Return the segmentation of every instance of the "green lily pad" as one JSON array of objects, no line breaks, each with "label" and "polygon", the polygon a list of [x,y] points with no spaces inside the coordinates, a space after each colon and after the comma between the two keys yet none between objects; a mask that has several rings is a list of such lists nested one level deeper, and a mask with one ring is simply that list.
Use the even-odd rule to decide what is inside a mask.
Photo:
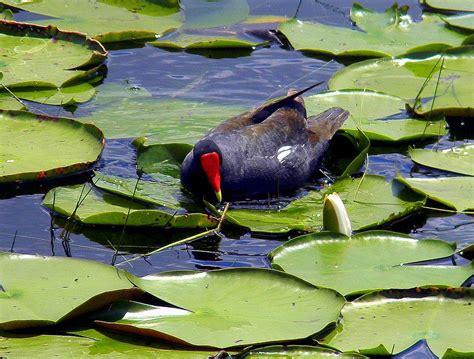
[{"label": "green lily pad", "polygon": [[[61,31],[51,26],[46,27],[35,25],[0,20],[0,56],[2,56],[2,65],[1,69],[3,77],[0,81],[0,91],[6,92],[3,86],[7,87],[19,97],[48,104],[67,104],[88,101],[94,93],[91,83],[92,79],[102,76],[97,73],[97,66],[105,60],[107,53],[100,43],[87,37],[83,34]],[[36,90],[47,91],[49,96],[42,96],[35,93]],[[51,94],[61,90],[62,98],[57,98]],[[89,90],[86,96],[84,86]],[[82,97],[76,93],[82,92]]]},{"label": "green lily pad", "polygon": [[351,19],[363,31],[357,31],[350,29],[325,25],[323,24],[299,20],[295,18],[279,25],[278,29],[289,41],[295,50],[326,54],[333,56],[351,56],[374,57],[394,56],[410,52],[414,52],[422,50],[438,51],[453,46],[460,46],[466,36],[449,30],[437,15],[423,14],[423,22],[415,23],[408,14],[408,6],[399,7],[396,3],[383,13],[377,13],[354,2],[350,15]]},{"label": "green lily pad", "polygon": [[448,24],[453,27],[463,29],[463,30],[474,31],[474,14],[465,14],[467,15],[462,15],[447,17],[443,17],[443,20]]},{"label": "green lily pad", "polygon": [[[353,64],[336,73],[329,82],[329,86],[332,90],[350,88],[367,89],[386,93],[408,99],[419,98],[413,106],[416,113],[423,115],[430,113],[438,113],[455,116],[473,116],[474,99],[471,88],[474,81],[474,74],[471,70],[474,66],[474,46],[467,46],[458,48],[446,50],[443,54],[426,52],[390,58],[368,60]],[[437,84],[441,63],[443,63],[435,100],[433,106],[433,98]],[[423,90],[422,88],[428,78],[430,78]]]},{"label": "green lily pad", "polygon": [[222,36],[224,35],[202,35],[181,33],[176,36],[173,35],[153,42],[149,42],[150,45],[161,48],[194,50],[201,49],[231,49],[235,48],[240,49],[252,49],[265,43],[252,38],[253,37],[241,35],[241,37],[234,35]]},{"label": "green lily pad", "polygon": [[420,208],[424,202],[424,197],[407,191],[395,182],[386,182],[382,176],[367,175],[363,178],[352,179],[347,177],[337,180],[334,184],[320,191],[311,191],[305,196],[292,202],[286,207],[280,210],[250,210],[244,209],[228,210],[226,218],[229,222],[248,228],[255,232],[274,233],[285,233],[291,230],[310,231],[320,230],[322,226],[322,212],[324,196],[330,193],[337,192],[347,209],[353,230],[360,230],[374,227],[404,216]]},{"label": "green lily pad", "polygon": [[417,240],[401,234],[385,231],[370,231],[358,234],[349,238],[344,235],[326,232],[311,234],[295,238],[285,243],[271,252],[269,257],[274,267],[296,276],[316,285],[332,288],[345,295],[351,295],[364,293],[375,290],[394,288],[403,289],[424,286],[460,286],[469,276],[474,274],[474,266],[409,266],[401,264],[412,262],[428,260],[453,255],[455,246],[439,240]]},{"label": "green lily pad", "polygon": [[366,356],[356,353],[341,353],[328,348],[311,346],[309,345],[273,345],[250,350],[241,354],[238,359],[267,359],[276,358],[280,359],[285,358],[285,359],[302,358],[318,359],[331,358],[343,358],[352,359],[367,358]]},{"label": "green lily pad", "polygon": [[425,166],[440,169],[451,172],[472,176],[474,176],[474,144],[466,144],[464,145],[458,146],[442,150],[424,149],[417,149],[409,148],[409,154],[411,159],[415,162]]},{"label": "green lily pad", "polygon": [[356,350],[367,355],[389,355],[400,352],[422,339],[426,339],[429,346],[435,355],[440,357],[450,349],[462,353],[474,353],[474,344],[471,337],[465,333],[470,333],[474,319],[474,312],[471,308],[474,295],[474,291],[469,289],[427,290],[417,289],[401,291],[392,290],[368,294],[344,306],[342,313],[343,318],[340,327],[321,342],[341,350]]},{"label": "green lily pad", "polygon": [[[143,334],[166,339],[170,341],[200,346],[222,348],[239,347],[251,344],[287,340],[302,339],[319,332],[329,325],[334,325],[345,300],[341,295],[330,289],[318,288],[300,279],[279,271],[253,268],[235,268],[208,272],[182,271],[162,273],[141,278],[129,278],[138,287],[166,302],[179,308],[156,307],[134,302],[121,302],[112,306],[103,315],[99,324],[114,329]],[[271,306],[267,303],[271,294]]]},{"label": "green lily pad", "polygon": [[461,0],[420,0],[421,4],[431,9],[445,11],[467,11],[474,12],[474,5],[471,1]]},{"label": "green lily pad", "polygon": [[180,27],[182,23],[180,18],[178,1],[174,0],[160,1],[114,0],[88,1],[66,0],[55,0],[27,2],[20,2],[13,0],[5,0],[0,3],[16,8],[52,17],[55,19],[37,20],[32,22],[39,24],[52,24],[62,29],[77,31],[85,33],[103,43],[142,39],[151,39]]},{"label": "green lily pad", "polygon": [[25,110],[26,108],[25,106],[11,95],[9,93],[1,92],[0,93],[0,109],[3,110]]},{"label": "green lily pad", "polygon": [[158,100],[151,98],[151,94],[143,88],[127,87],[115,84],[99,86],[96,98],[91,104],[92,113],[83,120],[92,121],[102,128],[107,138],[119,138],[147,136],[159,143],[183,143],[192,145],[211,129],[224,120],[245,111],[245,109],[240,107],[219,105],[175,99],[162,99]]},{"label": "green lily pad", "polygon": [[120,298],[125,299],[133,297],[137,290],[130,290],[133,286],[122,270],[96,262],[62,257],[46,257],[0,252],[0,274],[2,291],[0,293],[0,329],[7,330],[29,327],[51,325],[72,317],[96,310]]},{"label": "green lily pad", "polygon": [[19,180],[26,181],[39,180],[71,174],[86,170],[99,159],[105,142],[102,132],[92,124],[86,124],[67,118],[52,117],[20,111],[0,111],[0,142],[2,146],[0,152],[0,182],[10,182]]},{"label": "green lily pad", "polygon": [[[46,207],[59,214],[67,217],[72,216],[74,220],[86,225],[97,225],[122,226],[126,223],[127,226],[149,226],[183,228],[205,228],[214,227],[218,224],[216,219],[208,215],[200,213],[182,214],[178,215],[176,212],[166,208],[156,209],[152,206],[144,203],[139,203],[116,195],[112,193],[101,191],[93,187],[89,184],[53,188],[48,192],[44,199],[43,203]],[[81,203],[78,208],[77,203]]]},{"label": "green lily pad", "polygon": [[232,25],[246,20],[249,15],[249,8],[247,0],[220,0],[216,1],[196,0],[180,0],[180,5],[184,10],[185,22],[182,28],[189,29],[199,29],[226,26]]},{"label": "green lily pad", "polygon": [[461,176],[457,177],[418,178],[405,178],[398,175],[397,179],[416,192],[425,195],[432,200],[439,202],[448,206],[454,208],[458,211],[463,211],[474,210],[474,199],[472,195],[474,192],[474,178]]},{"label": "green lily pad", "polygon": [[113,176],[107,176],[95,171],[94,184],[100,189],[130,198],[175,210],[184,208],[188,209],[192,208],[196,209],[197,207],[193,199],[181,190],[181,186],[179,178],[166,175],[161,176],[155,181],[149,181],[141,179],[137,182],[137,179],[130,179]]},{"label": "green lily pad", "polygon": [[341,90],[337,91],[329,91],[305,98],[305,103],[308,113],[318,113],[336,105],[341,107],[350,112],[350,116],[341,129],[352,134],[357,135],[360,128],[371,140],[394,142],[397,141],[405,141],[440,136],[446,133],[446,121],[440,121],[427,122],[423,120],[412,119],[405,111],[406,100],[393,96],[373,91],[355,90]]},{"label": "green lily pad", "polygon": [[50,358],[54,357],[67,358],[79,358],[90,356],[97,358],[128,358],[132,356],[143,358],[200,359],[205,359],[217,353],[210,351],[192,351],[147,339],[120,335],[115,333],[101,332],[92,329],[76,331],[69,331],[67,335],[48,335],[3,333],[0,337],[0,355],[9,358]]}]

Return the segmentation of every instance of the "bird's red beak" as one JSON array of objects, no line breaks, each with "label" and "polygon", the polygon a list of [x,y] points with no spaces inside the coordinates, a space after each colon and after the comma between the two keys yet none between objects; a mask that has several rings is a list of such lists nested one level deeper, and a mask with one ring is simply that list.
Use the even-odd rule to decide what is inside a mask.
[{"label": "bird's red beak", "polygon": [[216,195],[218,202],[222,201],[221,183],[220,166],[220,159],[218,153],[214,152],[209,153],[205,154],[200,157],[201,166],[205,173],[208,179],[209,183],[213,189]]}]

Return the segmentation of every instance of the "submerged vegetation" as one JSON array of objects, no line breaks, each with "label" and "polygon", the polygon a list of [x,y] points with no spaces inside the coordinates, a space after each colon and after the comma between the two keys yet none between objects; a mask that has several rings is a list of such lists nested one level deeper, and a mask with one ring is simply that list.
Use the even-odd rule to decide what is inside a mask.
[{"label": "submerged vegetation", "polygon": [[[474,153],[471,134],[463,133],[464,143],[457,141],[451,127],[473,120],[474,8],[465,1],[419,0],[424,10],[420,20],[413,19],[407,6],[394,4],[381,13],[354,3],[348,14],[354,28],[340,27],[301,18],[300,5],[292,18],[272,12],[256,15],[246,0],[78,1],[0,1],[0,192],[3,198],[46,192],[41,206],[51,212],[52,247],[56,220],[63,227],[59,239],[69,257],[72,232],[108,230],[103,243],[114,250],[111,265],[84,259],[16,253],[15,241],[0,254],[0,357],[41,357],[126,356],[176,358],[218,358],[324,357],[357,358],[394,355],[423,340],[436,357],[473,357],[472,331],[474,291],[467,286],[474,273],[472,250],[438,239],[417,239],[395,231],[407,217],[429,210],[435,213],[474,214]],[[107,81],[108,72],[123,53],[119,50],[145,45],[159,54],[166,50],[178,59],[184,53],[207,56],[208,66],[225,59],[275,49],[332,59],[321,65],[348,61],[348,65],[331,76],[327,90],[304,98],[309,116],[336,106],[350,111],[350,117],[332,140],[318,177],[299,191],[258,200],[219,204],[203,201],[182,189],[180,178],[181,163],[199,139],[223,120],[249,110],[246,103],[185,96],[196,84],[158,98],[142,86]],[[265,254],[266,268],[237,268],[217,262],[218,270],[173,270],[139,277],[133,273],[133,262],[146,261],[167,249],[225,235],[226,231],[237,230],[279,238],[284,243]],[[169,243],[142,252],[122,249],[130,230],[150,229],[165,236]],[[376,172],[370,156],[392,152],[408,155],[409,164],[426,172],[392,170],[394,175]],[[121,174],[102,157],[106,140],[119,142],[136,156],[127,163],[136,173]],[[74,119],[58,114],[69,110]],[[295,82],[284,87],[301,87]]]}]

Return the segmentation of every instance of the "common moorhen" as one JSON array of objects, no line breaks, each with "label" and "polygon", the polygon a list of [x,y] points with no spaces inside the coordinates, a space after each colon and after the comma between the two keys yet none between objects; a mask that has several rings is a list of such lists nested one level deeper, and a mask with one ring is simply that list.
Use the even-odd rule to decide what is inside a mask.
[{"label": "common moorhen", "polygon": [[350,113],[340,108],[332,108],[318,115],[306,118],[306,111],[301,94],[320,84],[320,82],[301,91],[289,90],[286,97],[265,103],[256,108],[225,121],[213,129],[198,142],[184,160],[181,172],[181,183],[188,190],[198,196],[204,196],[209,200],[215,195],[218,201],[244,199],[289,191],[301,185],[308,180],[318,167],[329,144],[329,141],[347,118]]}]

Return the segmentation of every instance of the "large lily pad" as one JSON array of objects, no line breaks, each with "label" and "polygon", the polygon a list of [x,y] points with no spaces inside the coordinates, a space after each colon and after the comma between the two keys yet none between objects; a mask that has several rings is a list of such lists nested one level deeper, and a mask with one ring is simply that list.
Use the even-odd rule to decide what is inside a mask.
[{"label": "large lily pad", "polygon": [[0,293],[0,329],[6,330],[37,326],[52,325],[65,319],[98,309],[118,299],[132,298],[136,290],[130,290],[133,286],[123,271],[97,262],[57,257],[44,257],[0,252],[0,274],[2,291]]},{"label": "large lily pad", "polygon": [[356,136],[360,128],[371,140],[395,142],[396,141],[405,141],[438,136],[446,133],[446,122],[442,121],[428,122],[411,118],[406,112],[405,108],[406,100],[393,96],[373,91],[355,90],[340,90],[338,91],[329,91],[305,98],[305,102],[308,113],[318,113],[335,106],[339,106],[350,112],[350,117],[344,124],[342,129]]},{"label": "large lily pad", "polygon": [[127,87],[115,84],[107,84],[99,87],[97,96],[91,105],[92,114],[86,117],[86,121],[92,121],[102,128],[108,138],[117,138],[147,136],[160,143],[178,143],[193,144],[212,128],[226,119],[245,111],[244,107],[226,106],[175,99],[162,99],[158,100],[151,98],[151,94],[143,88]]},{"label": "large lily pad", "polygon": [[19,180],[25,181],[38,180],[70,174],[85,170],[98,160],[104,146],[104,138],[101,130],[91,124],[85,124],[71,119],[45,116],[21,111],[0,111],[0,182],[9,182]]},{"label": "large lily pad", "polygon": [[[382,92],[408,99],[419,99],[413,106],[416,113],[425,115],[431,112],[457,116],[473,116],[472,109],[474,105],[474,99],[471,88],[474,80],[474,45],[447,50],[441,54],[428,52],[381,59],[368,60],[353,64],[336,73],[329,82],[329,88],[334,89],[354,88],[363,89],[368,89]],[[436,98],[432,101],[437,87]],[[440,74],[441,63],[443,66]],[[439,83],[437,86],[439,74]]]},{"label": "large lily pad", "polygon": [[322,212],[324,195],[334,192],[338,193],[347,209],[351,222],[353,230],[360,230],[377,226],[408,214],[420,208],[424,202],[424,197],[408,192],[395,182],[386,182],[382,176],[367,175],[363,178],[352,179],[348,177],[337,180],[334,184],[320,191],[310,191],[308,195],[294,201],[281,210],[250,210],[244,209],[228,210],[226,219],[234,224],[249,228],[253,231],[269,233],[284,233],[291,230],[310,231],[316,231],[322,228]]},{"label": "large lily pad", "polygon": [[439,240],[417,240],[404,235],[393,232],[379,231],[371,231],[358,234],[350,238],[343,235],[325,232],[301,236],[291,240],[276,249],[269,254],[273,266],[315,284],[335,289],[344,295],[364,293],[375,290],[394,288],[409,288],[421,286],[460,286],[469,276],[474,274],[474,266],[407,266],[402,264],[412,262],[446,257],[454,254],[454,246]]},{"label": "large lily pad", "polygon": [[331,26],[313,22],[301,21],[295,18],[280,25],[277,29],[283,33],[296,50],[321,53],[336,56],[356,56],[373,57],[394,56],[423,49],[437,51],[453,46],[459,46],[466,36],[449,30],[439,16],[427,14],[423,15],[423,22],[415,23],[408,14],[408,6],[399,7],[395,4],[383,13],[378,13],[364,7],[358,3],[354,3],[350,15],[351,19],[363,31],[357,31],[350,29]]},{"label": "large lily pad", "polygon": [[448,0],[450,1],[442,0],[420,0],[421,4],[426,6],[431,9],[446,11],[469,11],[474,12],[474,5],[471,1],[461,0]]},{"label": "large lily pad", "polygon": [[[3,77],[0,82],[4,86],[15,92],[19,89],[17,96],[28,99],[23,93],[33,93],[32,89],[51,91],[62,91],[63,96],[59,99],[51,96],[43,96],[41,99],[43,103],[52,104],[64,104],[87,101],[92,97],[94,91],[89,91],[87,98],[82,98],[76,94],[77,90],[73,85],[88,86],[89,90],[93,88],[88,82],[89,78],[95,76],[97,71],[94,67],[105,60],[107,53],[100,43],[81,34],[61,31],[54,27],[48,27],[0,20],[0,55],[2,59],[2,65],[1,70]],[[39,97],[34,92],[32,96]],[[0,86],[1,92],[5,90]]]},{"label": "large lily pad", "polygon": [[161,35],[181,26],[178,1],[174,0],[161,1],[111,0],[92,1],[70,0],[54,0],[27,2],[20,2],[12,0],[7,0],[0,3],[16,8],[48,16],[54,17],[55,19],[37,20],[33,22],[39,24],[52,24],[62,29],[78,31],[85,33],[103,43],[141,39],[153,39],[157,35]]},{"label": "large lily pad", "polygon": [[50,209],[63,216],[70,217],[86,225],[97,225],[122,226],[126,224],[129,226],[150,226],[184,228],[205,228],[217,226],[217,220],[210,216],[202,213],[180,214],[176,214],[176,212],[166,208],[157,209],[150,205],[144,203],[140,203],[121,197],[109,192],[100,191],[89,184],[58,187],[49,191],[44,199],[43,204]]},{"label": "large lily pad", "polygon": [[[330,289],[318,288],[300,279],[284,273],[267,269],[247,268],[239,268],[205,272],[183,271],[162,273],[141,278],[131,278],[135,285],[164,301],[180,308],[162,308],[131,302],[124,302],[110,308],[103,318],[107,318],[107,322],[101,321],[100,324],[112,328],[154,336],[172,341],[200,346],[223,348],[244,346],[249,344],[306,338],[337,322],[339,312],[345,301],[341,295]],[[271,306],[267,303],[271,295]]]},{"label": "large lily pad", "polygon": [[324,339],[323,343],[342,350],[356,350],[368,355],[388,355],[402,351],[422,339],[426,339],[431,350],[440,357],[449,349],[462,353],[471,353],[471,358],[474,351],[474,344],[470,335],[465,335],[471,331],[474,320],[474,313],[471,306],[474,295],[474,291],[469,289],[427,290],[416,289],[416,290],[397,291],[395,290],[378,292],[366,295],[344,306],[342,313],[343,319],[340,328]]},{"label": "large lily pad", "polygon": [[341,358],[353,359],[368,358],[363,355],[355,353],[341,353],[328,348],[310,346],[308,345],[273,345],[254,349],[240,355],[238,359],[269,359],[273,358],[282,359],[282,358],[289,359],[303,358],[316,359]]},{"label": "large lily pad", "polygon": [[433,200],[454,208],[458,211],[463,211],[474,210],[474,198],[472,194],[474,193],[474,178],[465,176],[453,177],[421,178],[406,178],[399,176],[397,179],[416,192],[424,195]]},{"label": "large lily pad", "polygon": [[424,149],[417,149],[409,148],[409,154],[413,161],[422,165],[447,171],[467,175],[474,176],[474,144],[467,144],[458,146],[442,150]]}]

